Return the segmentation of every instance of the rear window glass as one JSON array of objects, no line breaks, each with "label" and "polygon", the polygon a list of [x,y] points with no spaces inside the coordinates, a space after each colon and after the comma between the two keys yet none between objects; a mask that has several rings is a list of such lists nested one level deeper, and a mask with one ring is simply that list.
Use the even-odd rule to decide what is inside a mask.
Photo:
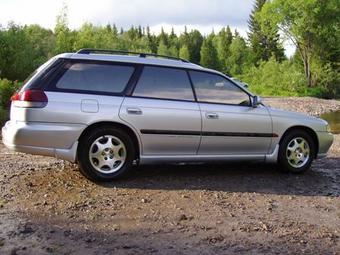
[{"label": "rear window glass", "polygon": [[81,63],[70,63],[66,65],[67,70],[66,71],[56,84],[56,87],[60,89],[103,92],[114,93],[121,93],[126,86],[134,70],[134,67],[128,66],[105,64]]},{"label": "rear window glass", "polygon": [[35,88],[39,86],[36,81],[40,79],[43,75],[43,73],[55,63],[58,59],[56,58],[52,58],[50,59],[39,67],[25,79],[22,86],[21,91],[23,91],[27,89],[31,89]]}]

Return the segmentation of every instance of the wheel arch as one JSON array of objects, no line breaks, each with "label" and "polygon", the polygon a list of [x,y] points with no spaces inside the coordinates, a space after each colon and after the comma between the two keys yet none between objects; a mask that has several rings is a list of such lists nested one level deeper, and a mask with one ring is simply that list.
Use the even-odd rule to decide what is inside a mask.
[{"label": "wheel arch", "polygon": [[319,148],[319,141],[316,133],[312,128],[305,126],[300,125],[296,125],[296,126],[289,127],[283,134],[280,139],[279,144],[280,146],[284,137],[289,133],[294,130],[300,130],[304,131],[309,134],[312,138],[315,145],[316,146],[315,151],[316,152],[314,156],[316,158],[318,154]]},{"label": "wheel arch", "polygon": [[140,143],[138,138],[137,135],[132,128],[124,124],[116,122],[110,121],[99,121],[101,122],[96,122],[91,124],[84,129],[80,135],[78,139],[78,141],[82,140],[83,138],[93,130],[99,127],[115,127],[124,131],[130,136],[132,140],[135,147],[136,151],[135,159],[139,159],[140,153]]}]

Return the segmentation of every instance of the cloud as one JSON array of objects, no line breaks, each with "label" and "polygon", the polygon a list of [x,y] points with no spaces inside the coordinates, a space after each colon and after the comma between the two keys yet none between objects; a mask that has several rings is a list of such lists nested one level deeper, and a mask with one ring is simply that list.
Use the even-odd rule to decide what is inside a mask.
[{"label": "cloud", "polygon": [[244,0],[240,1],[230,0],[169,0],[165,1],[155,0],[130,0],[126,1],[122,0],[59,0],[32,0],[28,1],[22,0],[2,0],[0,3],[0,23],[5,24],[12,20],[18,23],[25,24],[37,23],[46,27],[53,28],[55,23],[55,17],[60,11],[64,1],[68,7],[69,21],[71,28],[78,28],[84,22],[91,22],[98,25],[102,24],[113,23],[120,27],[128,28],[132,25],[152,26],[156,26],[160,24],[169,24],[177,26],[182,26],[186,25],[211,27],[214,25],[223,26],[230,25],[234,27],[245,27],[252,5],[253,0]]},{"label": "cloud", "polygon": [[[248,18],[252,5],[252,0],[237,1],[231,0],[171,0],[166,1],[152,0],[143,0],[115,1],[105,0],[99,5],[95,5],[91,7],[86,16],[95,19],[103,21],[103,19],[114,21],[115,19],[119,23],[124,26],[131,24],[155,25],[162,22],[177,25],[189,24],[196,25],[219,24],[229,24],[231,25],[244,24]],[[76,0],[71,0],[70,3],[78,1]]]},{"label": "cloud", "polygon": [[[176,33],[181,33],[186,25],[188,30],[197,29],[204,34],[209,34],[213,29],[216,33],[224,26],[229,25],[233,30],[237,29],[242,36],[246,37],[247,25],[247,21],[253,5],[254,0],[29,0],[0,0],[0,25],[6,25],[10,21],[21,24],[38,24],[45,27],[53,29],[55,25],[56,17],[61,10],[64,2],[68,7],[69,26],[72,28],[78,28],[85,22],[90,22],[96,25],[115,24],[119,27],[126,29],[134,25],[150,26],[152,32],[159,33],[162,27],[169,32],[173,26]],[[285,44],[286,54],[290,57],[296,48],[286,42]]]}]

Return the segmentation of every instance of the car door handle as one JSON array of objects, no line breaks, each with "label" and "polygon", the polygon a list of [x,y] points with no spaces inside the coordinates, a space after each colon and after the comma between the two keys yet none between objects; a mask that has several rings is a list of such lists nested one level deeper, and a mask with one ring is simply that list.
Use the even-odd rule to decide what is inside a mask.
[{"label": "car door handle", "polygon": [[142,114],[142,110],[138,108],[127,108],[127,112],[128,114],[141,115]]},{"label": "car door handle", "polygon": [[206,118],[211,119],[218,119],[219,117],[219,115],[217,113],[209,112],[207,113],[206,114]]}]

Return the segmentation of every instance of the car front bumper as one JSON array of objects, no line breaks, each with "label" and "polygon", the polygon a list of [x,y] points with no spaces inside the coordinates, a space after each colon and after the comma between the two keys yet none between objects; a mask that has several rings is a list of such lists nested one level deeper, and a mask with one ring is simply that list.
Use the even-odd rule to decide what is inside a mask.
[{"label": "car front bumper", "polygon": [[57,123],[44,123],[30,122],[8,121],[2,129],[2,139],[5,146],[14,151],[55,157],[73,162],[76,160],[76,153],[79,136],[86,126],[79,124]]},{"label": "car front bumper", "polygon": [[327,153],[332,144],[334,140],[334,135],[328,132],[317,132],[317,135],[319,144],[319,148],[317,156],[317,158],[323,158],[327,156]]}]

